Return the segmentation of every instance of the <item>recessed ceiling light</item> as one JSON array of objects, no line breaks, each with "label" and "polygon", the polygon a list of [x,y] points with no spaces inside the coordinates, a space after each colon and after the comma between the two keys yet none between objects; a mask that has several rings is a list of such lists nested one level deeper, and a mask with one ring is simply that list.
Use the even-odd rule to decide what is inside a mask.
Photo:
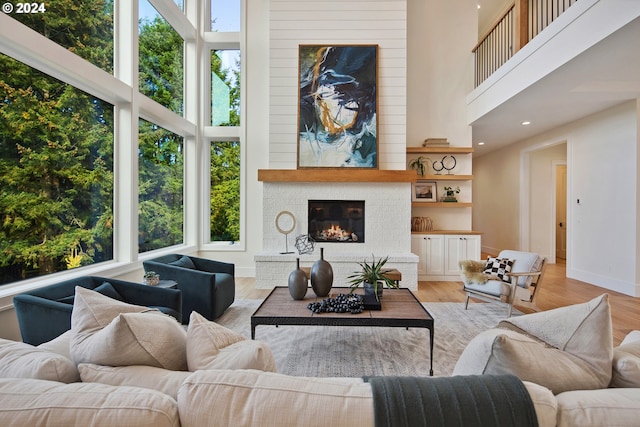
[{"label": "recessed ceiling light", "polygon": [[526,126],[526,125],[530,125],[532,123],[529,121],[525,121],[521,122],[521,125]]},{"label": "recessed ceiling light", "polygon": [[477,9],[480,9],[481,7],[481,5],[479,4],[477,4]]},{"label": "recessed ceiling light", "polygon": [[485,142],[479,142],[476,144],[480,146],[485,145]]}]

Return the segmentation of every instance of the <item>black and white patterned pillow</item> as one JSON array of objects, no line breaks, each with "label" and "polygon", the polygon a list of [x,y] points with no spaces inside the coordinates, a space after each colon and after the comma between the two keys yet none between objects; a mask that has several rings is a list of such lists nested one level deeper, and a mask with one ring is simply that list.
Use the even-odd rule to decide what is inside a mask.
[{"label": "black and white patterned pillow", "polygon": [[505,282],[510,283],[510,280],[506,273],[510,273],[515,260],[512,259],[488,257],[487,262],[485,266],[484,273],[489,275],[494,276]]}]

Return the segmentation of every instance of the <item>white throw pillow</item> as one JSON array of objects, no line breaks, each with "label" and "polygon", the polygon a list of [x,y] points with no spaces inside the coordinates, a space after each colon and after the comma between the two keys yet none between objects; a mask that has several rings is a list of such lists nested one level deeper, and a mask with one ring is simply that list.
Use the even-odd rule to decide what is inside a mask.
[{"label": "white throw pillow", "polygon": [[71,331],[69,330],[50,341],[41,344],[37,346],[37,348],[53,352],[60,355],[64,356],[69,359],[72,359],[70,352]]},{"label": "white throw pillow", "polygon": [[556,309],[512,318],[501,322],[497,328],[482,332],[471,340],[460,357],[454,369],[453,375],[496,374],[513,374],[524,380],[542,385],[552,390],[555,394],[569,390],[606,388],[611,380],[611,370],[613,353],[611,320],[607,294],[605,294],[586,303]]},{"label": "white throw pillow", "polygon": [[629,388],[633,387],[640,388],[640,331],[631,331],[622,342],[620,346],[614,348],[613,359],[613,372],[610,387],[622,387]]},{"label": "white throw pillow", "polygon": [[47,380],[68,383],[79,381],[79,375],[75,365],[70,359],[59,354],[24,343],[10,340],[0,339],[0,378],[26,378]]},{"label": "white throw pillow", "polygon": [[275,371],[275,360],[271,351],[263,342],[249,340],[240,334],[214,322],[208,320],[195,311],[191,313],[187,333],[187,361],[189,372],[204,369],[255,369],[267,371]]},{"label": "white throw pillow", "polygon": [[93,291],[77,286],[72,317],[72,334],[70,352],[75,363],[90,363],[113,366],[143,365],[159,367],[174,370],[186,370],[186,333],[182,327],[175,319],[156,310],[117,301]]},{"label": "white throw pillow", "polygon": [[176,399],[178,391],[183,382],[192,373],[187,371],[173,371],[165,369],[148,366],[124,366],[118,367],[104,366],[82,363],[77,366],[82,382],[93,382],[118,386],[132,386],[146,388],[156,390],[164,393]]}]

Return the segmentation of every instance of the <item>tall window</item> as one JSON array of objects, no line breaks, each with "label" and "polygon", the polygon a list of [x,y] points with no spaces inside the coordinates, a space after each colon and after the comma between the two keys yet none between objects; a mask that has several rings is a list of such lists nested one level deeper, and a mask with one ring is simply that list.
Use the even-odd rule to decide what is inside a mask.
[{"label": "tall window", "polygon": [[183,138],[153,123],[140,119],[139,124],[139,237],[139,253],[183,243],[183,195],[184,179]]},{"label": "tall window", "polygon": [[210,158],[210,234],[209,238],[211,242],[236,242],[240,240],[241,221],[240,217],[241,207],[240,191],[241,185],[241,150],[243,138],[239,131],[241,120],[241,53],[240,46],[241,0],[211,0],[211,19],[213,35],[219,32],[237,32],[237,49],[229,48],[228,37],[223,38],[225,45],[224,49],[217,49],[214,42],[211,47],[211,126],[218,129],[215,133],[229,137],[226,141],[220,142],[221,137],[211,143]]},{"label": "tall window", "polygon": [[0,55],[0,177],[0,284],[51,273],[112,259],[113,255],[113,105],[85,93],[4,55]]},{"label": "tall window", "polygon": [[211,147],[211,158],[210,207],[211,211],[210,238],[212,242],[225,241],[235,242],[240,239],[240,145],[236,140],[226,142],[212,142]]},{"label": "tall window", "polygon": [[88,0],[84,1],[54,0],[49,0],[45,2],[12,2],[6,3],[2,11],[7,12],[4,8],[10,6],[14,10],[8,15],[102,69],[110,73],[113,73],[113,47],[114,33],[113,0]]},{"label": "tall window", "polygon": [[175,113],[182,115],[184,110],[183,88],[184,74],[183,70],[184,60],[184,41],[168,22],[156,13],[153,18],[148,11],[155,11],[146,0],[140,0],[139,42],[139,91]]}]

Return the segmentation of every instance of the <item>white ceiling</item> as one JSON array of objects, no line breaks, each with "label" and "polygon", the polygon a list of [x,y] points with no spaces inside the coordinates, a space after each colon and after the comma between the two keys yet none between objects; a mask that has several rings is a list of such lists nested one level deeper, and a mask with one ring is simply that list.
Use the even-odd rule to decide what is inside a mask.
[{"label": "white ceiling", "polygon": [[[515,142],[531,137],[554,128],[608,108],[623,102],[640,98],[640,50],[637,45],[640,38],[640,19],[636,19],[530,87],[472,123],[475,155],[481,155]],[[481,0],[480,16],[485,3],[489,3],[495,8],[504,10],[503,0]],[[520,124],[525,120],[532,122],[527,127]],[[487,144],[481,147],[476,144],[482,140]]]}]

